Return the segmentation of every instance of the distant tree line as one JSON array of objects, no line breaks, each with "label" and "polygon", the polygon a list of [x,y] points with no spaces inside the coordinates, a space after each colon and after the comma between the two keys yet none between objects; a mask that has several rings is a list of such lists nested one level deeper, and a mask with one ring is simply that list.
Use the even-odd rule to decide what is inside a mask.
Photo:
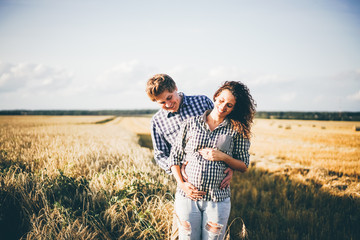
[{"label": "distant tree line", "polygon": [[[345,121],[360,121],[360,112],[311,112],[273,111],[274,112],[266,111],[258,111],[255,116],[256,118],[269,119],[281,119],[314,120],[322,120]],[[136,110],[0,110],[0,115],[60,115],[58,116],[67,115],[102,115],[123,116],[146,115],[150,115],[154,114],[158,110],[154,109],[138,109]]]},{"label": "distant tree line", "polygon": [[153,114],[158,110],[148,109],[142,109],[138,110],[2,110],[0,111],[0,115],[54,115],[62,116],[65,115],[104,115],[121,116],[140,115],[144,115]]},{"label": "distant tree line", "polygon": [[322,120],[343,121],[360,121],[360,112],[290,112],[292,111],[286,112],[276,112],[260,111],[256,113],[256,117],[258,118],[269,119],[281,119],[314,120]]}]

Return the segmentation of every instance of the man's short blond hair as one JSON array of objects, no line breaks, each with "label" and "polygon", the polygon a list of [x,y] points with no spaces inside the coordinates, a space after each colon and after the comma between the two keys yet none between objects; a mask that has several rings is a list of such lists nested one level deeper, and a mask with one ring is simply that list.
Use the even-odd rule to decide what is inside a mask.
[{"label": "man's short blond hair", "polygon": [[172,92],[176,90],[177,88],[175,81],[168,75],[166,74],[156,74],[148,80],[146,87],[146,92],[149,97],[152,101],[156,101],[156,97],[166,91]]}]

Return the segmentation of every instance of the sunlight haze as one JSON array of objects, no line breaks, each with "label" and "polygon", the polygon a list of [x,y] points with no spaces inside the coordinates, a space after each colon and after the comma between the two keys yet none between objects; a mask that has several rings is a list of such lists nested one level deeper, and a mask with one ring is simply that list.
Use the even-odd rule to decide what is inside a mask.
[{"label": "sunlight haze", "polygon": [[226,80],[238,80],[248,85],[260,111],[360,111],[360,4],[356,1],[343,0],[267,1],[263,0],[247,1],[188,1],[144,1],[106,1],[0,0],[0,110],[17,109],[156,109],[157,105],[149,100],[145,92],[146,80],[156,73],[167,73],[177,82],[179,90],[189,95],[204,94],[211,98],[216,89]]}]

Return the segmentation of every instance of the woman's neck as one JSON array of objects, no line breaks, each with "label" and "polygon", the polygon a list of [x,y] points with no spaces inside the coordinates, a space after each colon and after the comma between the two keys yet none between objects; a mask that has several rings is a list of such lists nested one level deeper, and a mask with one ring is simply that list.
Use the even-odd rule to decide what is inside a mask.
[{"label": "woman's neck", "polygon": [[213,131],[222,121],[223,123],[224,118],[219,117],[215,112],[216,111],[212,110],[209,115],[207,115],[206,121],[209,126],[211,131]]}]

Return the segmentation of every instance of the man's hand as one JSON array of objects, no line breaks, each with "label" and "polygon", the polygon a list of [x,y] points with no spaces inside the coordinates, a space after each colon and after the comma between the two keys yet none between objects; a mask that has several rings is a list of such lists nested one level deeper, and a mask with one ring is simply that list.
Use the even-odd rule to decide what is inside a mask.
[{"label": "man's hand", "polygon": [[226,176],[221,183],[220,188],[221,189],[227,188],[230,184],[233,174],[233,170],[230,168],[228,168],[223,172],[227,174]]},{"label": "man's hand", "polygon": [[185,168],[188,163],[188,161],[185,162],[185,163],[181,165],[181,169],[180,169],[183,180],[186,182],[188,181],[188,177],[185,171]]},{"label": "man's hand", "polygon": [[179,185],[182,190],[186,193],[187,197],[194,201],[200,200],[206,193],[207,192],[201,191],[200,191],[194,186],[188,182],[184,182]]}]

